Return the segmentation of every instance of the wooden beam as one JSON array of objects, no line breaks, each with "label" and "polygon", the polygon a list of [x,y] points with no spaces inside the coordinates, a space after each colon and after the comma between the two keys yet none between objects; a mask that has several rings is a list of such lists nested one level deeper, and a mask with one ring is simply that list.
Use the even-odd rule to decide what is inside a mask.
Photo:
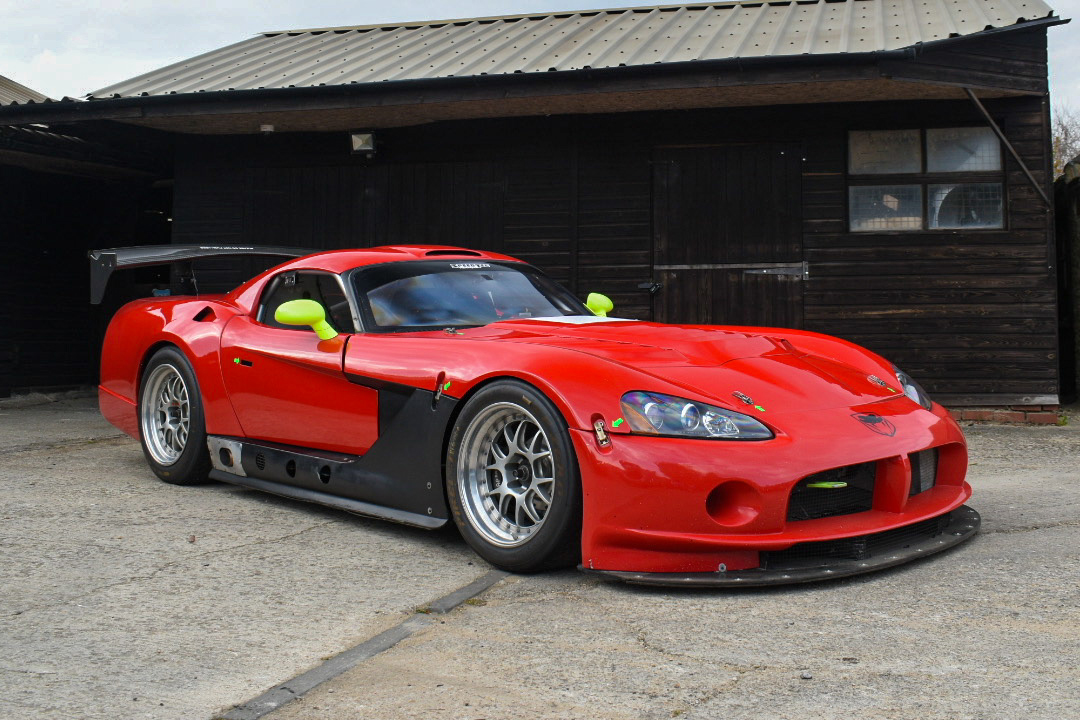
[{"label": "wooden beam", "polygon": [[1051,207],[1051,202],[1046,192],[1039,184],[1016,150],[989,113],[976,96],[972,89],[964,88],[967,95],[978,109],[984,118],[1024,173],[1032,187],[1036,190],[1045,202],[1048,211]]}]

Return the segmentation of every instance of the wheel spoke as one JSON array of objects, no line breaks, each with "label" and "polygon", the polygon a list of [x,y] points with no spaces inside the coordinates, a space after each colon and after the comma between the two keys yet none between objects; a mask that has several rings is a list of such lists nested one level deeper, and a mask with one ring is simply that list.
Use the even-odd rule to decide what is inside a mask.
[{"label": "wheel spoke", "polygon": [[511,504],[516,502],[515,496],[508,492],[507,492],[500,495],[499,499],[498,510],[501,515],[506,518],[508,514],[508,510]]},{"label": "wheel spoke", "polygon": [[[552,498],[551,488],[547,489],[547,491],[542,487],[540,482],[536,482],[532,488],[532,492],[543,501],[546,506],[550,506]],[[553,484],[553,480],[542,483],[545,485]]]},{"label": "wheel spoke", "polygon": [[531,523],[535,525],[541,522],[542,517],[535,509],[530,501],[530,497],[528,494],[520,504],[521,507]]},{"label": "wheel spoke", "polygon": [[519,421],[514,433],[513,446],[514,451],[521,453],[523,449],[523,443],[521,442],[522,436],[526,428],[526,423],[523,421]]}]

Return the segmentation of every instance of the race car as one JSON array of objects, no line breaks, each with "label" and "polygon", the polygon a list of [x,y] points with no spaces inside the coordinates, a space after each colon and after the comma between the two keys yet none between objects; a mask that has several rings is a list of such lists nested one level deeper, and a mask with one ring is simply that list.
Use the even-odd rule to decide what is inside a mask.
[{"label": "race car", "polygon": [[465,540],[487,562],[510,571],[527,572],[569,565],[638,584],[749,586],[836,578],[887,567],[953,547],[978,532],[980,516],[968,506],[966,442],[958,425],[916,382],[875,353],[838,338],[789,329],[664,324],[610,317],[611,301],[594,293],[586,303],[530,265],[502,254],[439,246],[403,245],[312,253],[304,249],[177,246],[93,251],[93,292],[99,300],[111,270],[225,254],[301,255],[258,275],[225,295],[169,295],[131,301],[115,314],[104,337],[99,394],[102,415],[141,443],[149,467],[165,482],[186,485],[213,479],[423,528],[439,528],[452,520]]}]

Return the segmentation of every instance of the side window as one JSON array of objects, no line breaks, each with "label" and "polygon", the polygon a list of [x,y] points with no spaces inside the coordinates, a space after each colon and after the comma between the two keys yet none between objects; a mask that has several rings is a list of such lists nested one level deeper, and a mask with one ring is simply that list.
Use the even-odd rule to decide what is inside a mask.
[{"label": "side window", "polygon": [[306,328],[279,323],[275,319],[275,312],[282,303],[297,299],[310,299],[319,302],[326,310],[328,323],[339,332],[351,333],[356,331],[349,302],[339,279],[334,275],[326,273],[300,272],[287,272],[279,275],[272,280],[263,294],[257,314],[258,322],[276,328],[302,330]]},{"label": "side window", "polygon": [[1005,227],[1004,174],[999,140],[991,128],[982,126],[899,130],[850,131],[848,135],[848,192],[849,228],[851,232],[880,232],[952,229],[992,229]]}]

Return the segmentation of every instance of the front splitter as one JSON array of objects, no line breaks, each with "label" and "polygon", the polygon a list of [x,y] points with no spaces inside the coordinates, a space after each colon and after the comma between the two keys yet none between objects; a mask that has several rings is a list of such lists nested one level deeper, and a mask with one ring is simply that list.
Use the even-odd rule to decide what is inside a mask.
[{"label": "front splitter", "polygon": [[[656,586],[701,587],[753,587],[816,582],[867,573],[902,564],[943,551],[962,543],[977,533],[981,522],[979,513],[966,505],[951,511],[947,522],[936,535],[922,538],[902,538],[891,544],[875,543],[873,556],[857,559],[831,558],[819,561],[804,561],[784,566],[712,573],[667,573],[597,570],[579,567],[583,571],[616,579],[632,584]],[[872,541],[875,536],[864,536]]]}]

